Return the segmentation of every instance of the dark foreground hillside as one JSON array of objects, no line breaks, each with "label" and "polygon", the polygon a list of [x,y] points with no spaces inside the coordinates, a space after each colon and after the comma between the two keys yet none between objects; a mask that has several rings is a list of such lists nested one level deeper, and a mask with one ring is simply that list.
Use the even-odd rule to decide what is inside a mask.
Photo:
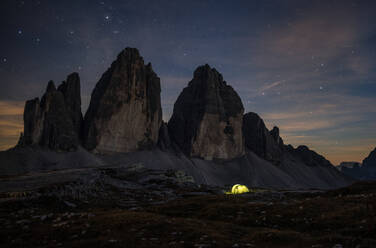
[{"label": "dark foreground hillside", "polygon": [[[241,195],[225,195],[221,188],[198,186],[190,182],[191,178],[180,172],[145,171],[141,173],[134,170],[121,173],[108,169],[104,169],[98,179],[84,185],[62,184],[50,185],[22,192],[2,192],[0,202],[0,247],[337,247],[376,247],[376,182],[357,183],[349,187],[331,191],[270,191],[259,189],[254,192]],[[131,179],[120,187],[115,179]],[[108,174],[113,180],[109,180]]]}]

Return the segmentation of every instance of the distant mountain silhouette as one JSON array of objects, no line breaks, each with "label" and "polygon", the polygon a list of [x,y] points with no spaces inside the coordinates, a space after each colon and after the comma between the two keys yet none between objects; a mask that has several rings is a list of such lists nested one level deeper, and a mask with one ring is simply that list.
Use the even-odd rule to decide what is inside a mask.
[{"label": "distant mountain silhouette", "polygon": [[353,162],[342,162],[337,168],[345,174],[355,179],[368,180],[376,180],[376,148],[363,160],[362,164]]}]

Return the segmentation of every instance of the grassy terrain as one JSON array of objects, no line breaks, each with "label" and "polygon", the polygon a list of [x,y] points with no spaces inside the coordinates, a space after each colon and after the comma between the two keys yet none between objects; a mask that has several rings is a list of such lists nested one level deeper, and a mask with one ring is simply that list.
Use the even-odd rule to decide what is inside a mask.
[{"label": "grassy terrain", "polygon": [[53,197],[42,197],[31,200],[16,199],[11,201],[5,201],[0,204],[0,247],[198,247],[337,247],[376,247],[376,182],[361,182],[346,188],[324,192],[285,192],[274,195],[268,192],[237,195],[215,195],[186,197],[157,205],[150,205],[132,209],[124,209],[114,206],[95,206],[88,204],[79,204],[69,208]]}]

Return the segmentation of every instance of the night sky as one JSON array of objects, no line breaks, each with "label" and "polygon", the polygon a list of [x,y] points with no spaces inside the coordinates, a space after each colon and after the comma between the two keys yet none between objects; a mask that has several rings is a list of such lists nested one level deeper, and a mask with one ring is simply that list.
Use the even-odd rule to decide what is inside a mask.
[{"label": "night sky", "polygon": [[49,0],[0,0],[0,150],[14,146],[23,128],[22,115],[25,100],[42,95],[50,78],[58,85],[70,72],[78,71],[81,77],[82,105],[84,113],[90,101],[90,94],[101,75],[109,66],[119,52],[127,46],[138,48],[145,61],[152,63],[154,71],[161,77],[163,117],[165,121],[169,119],[176,98],[192,77],[194,69],[198,66],[207,63],[216,68],[241,96],[246,111],[256,112],[264,119],[268,127],[279,126],[285,142],[295,146],[304,144],[324,155],[334,164],[344,161],[361,161],[376,145],[376,1],[302,1],[277,0],[271,1],[188,0],[184,1],[104,0],[61,1]]}]

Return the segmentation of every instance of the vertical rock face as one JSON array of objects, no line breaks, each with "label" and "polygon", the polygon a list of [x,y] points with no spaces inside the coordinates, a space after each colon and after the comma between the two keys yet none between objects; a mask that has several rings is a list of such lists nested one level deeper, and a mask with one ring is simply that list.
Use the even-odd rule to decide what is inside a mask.
[{"label": "vertical rock face", "polygon": [[224,81],[221,74],[207,65],[196,68],[194,73],[194,77],[179,96],[174,106],[173,114],[168,124],[168,128],[172,139],[188,156],[203,158],[209,160],[214,158],[221,159],[230,159],[244,155],[244,148],[242,132],[242,118],[244,110],[241,100],[237,93]]},{"label": "vertical rock face", "polygon": [[63,93],[65,102],[65,105],[69,113],[71,119],[73,123],[76,133],[81,134],[82,132],[83,118],[81,110],[81,100],[80,83],[80,79],[78,73],[71,73],[67,78],[67,80],[62,83],[58,88],[59,91]]},{"label": "vertical rock face", "polygon": [[30,145],[39,144],[40,138],[42,134],[43,126],[43,115],[40,107],[40,103],[39,98],[34,98],[34,99],[26,101],[24,111],[23,117],[24,121],[24,134],[23,140],[24,138],[23,144]]},{"label": "vertical rock face", "polygon": [[273,163],[278,165],[281,161],[283,152],[283,141],[279,135],[279,131],[278,127],[274,127],[272,131],[269,132],[265,125],[263,120],[255,113],[250,112],[245,114],[243,118],[243,133],[245,141],[245,146],[259,156]]},{"label": "vertical rock face", "polygon": [[172,144],[168,130],[168,128],[167,123],[163,122],[162,123],[159,132],[158,147],[162,150],[168,150],[173,148]]},{"label": "vertical rock face", "polygon": [[75,128],[74,121],[79,127],[83,121],[79,119],[75,119],[71,113],[70,105],[77,104],[75,111],[77,111],[77,115],[81,114],[80,103],[80,83],[79,83],[78,74],[74,83],[68,81],[60,86],[58,91],[52,81],[49,82],[45,93],[40,102],[38,98],[33,99],[26,102],[24,112],[24,135],[22,144],[27,145],[40,145],[51,149],[67,151],[76,149],[79,144],[79,129]]},{"label": "vertical rock face", "polygon": [[139,54],[138,50],[133,48],[127,48],[118,55],[117,60],[113,62],[110,68],[105,72],[93,91],[90,104],[87,112],[85,116],[84,127],[84,143],[86,148],[100,153],[115,152],[129,152],[141,149],[149,148],[157,143],[159,130],[162,119],[162,113],[160,99],[160,80],[152,69],[151,64],[145,65],[143,59]]},{"label": "vertical rock face", "polygon": [[280,147],[280,149],[283,149],[284,145],[283,141],[279,134],[279,128],[275,126],[274,126],[272,130],[268,133],[272,136],[278,147]]}]

